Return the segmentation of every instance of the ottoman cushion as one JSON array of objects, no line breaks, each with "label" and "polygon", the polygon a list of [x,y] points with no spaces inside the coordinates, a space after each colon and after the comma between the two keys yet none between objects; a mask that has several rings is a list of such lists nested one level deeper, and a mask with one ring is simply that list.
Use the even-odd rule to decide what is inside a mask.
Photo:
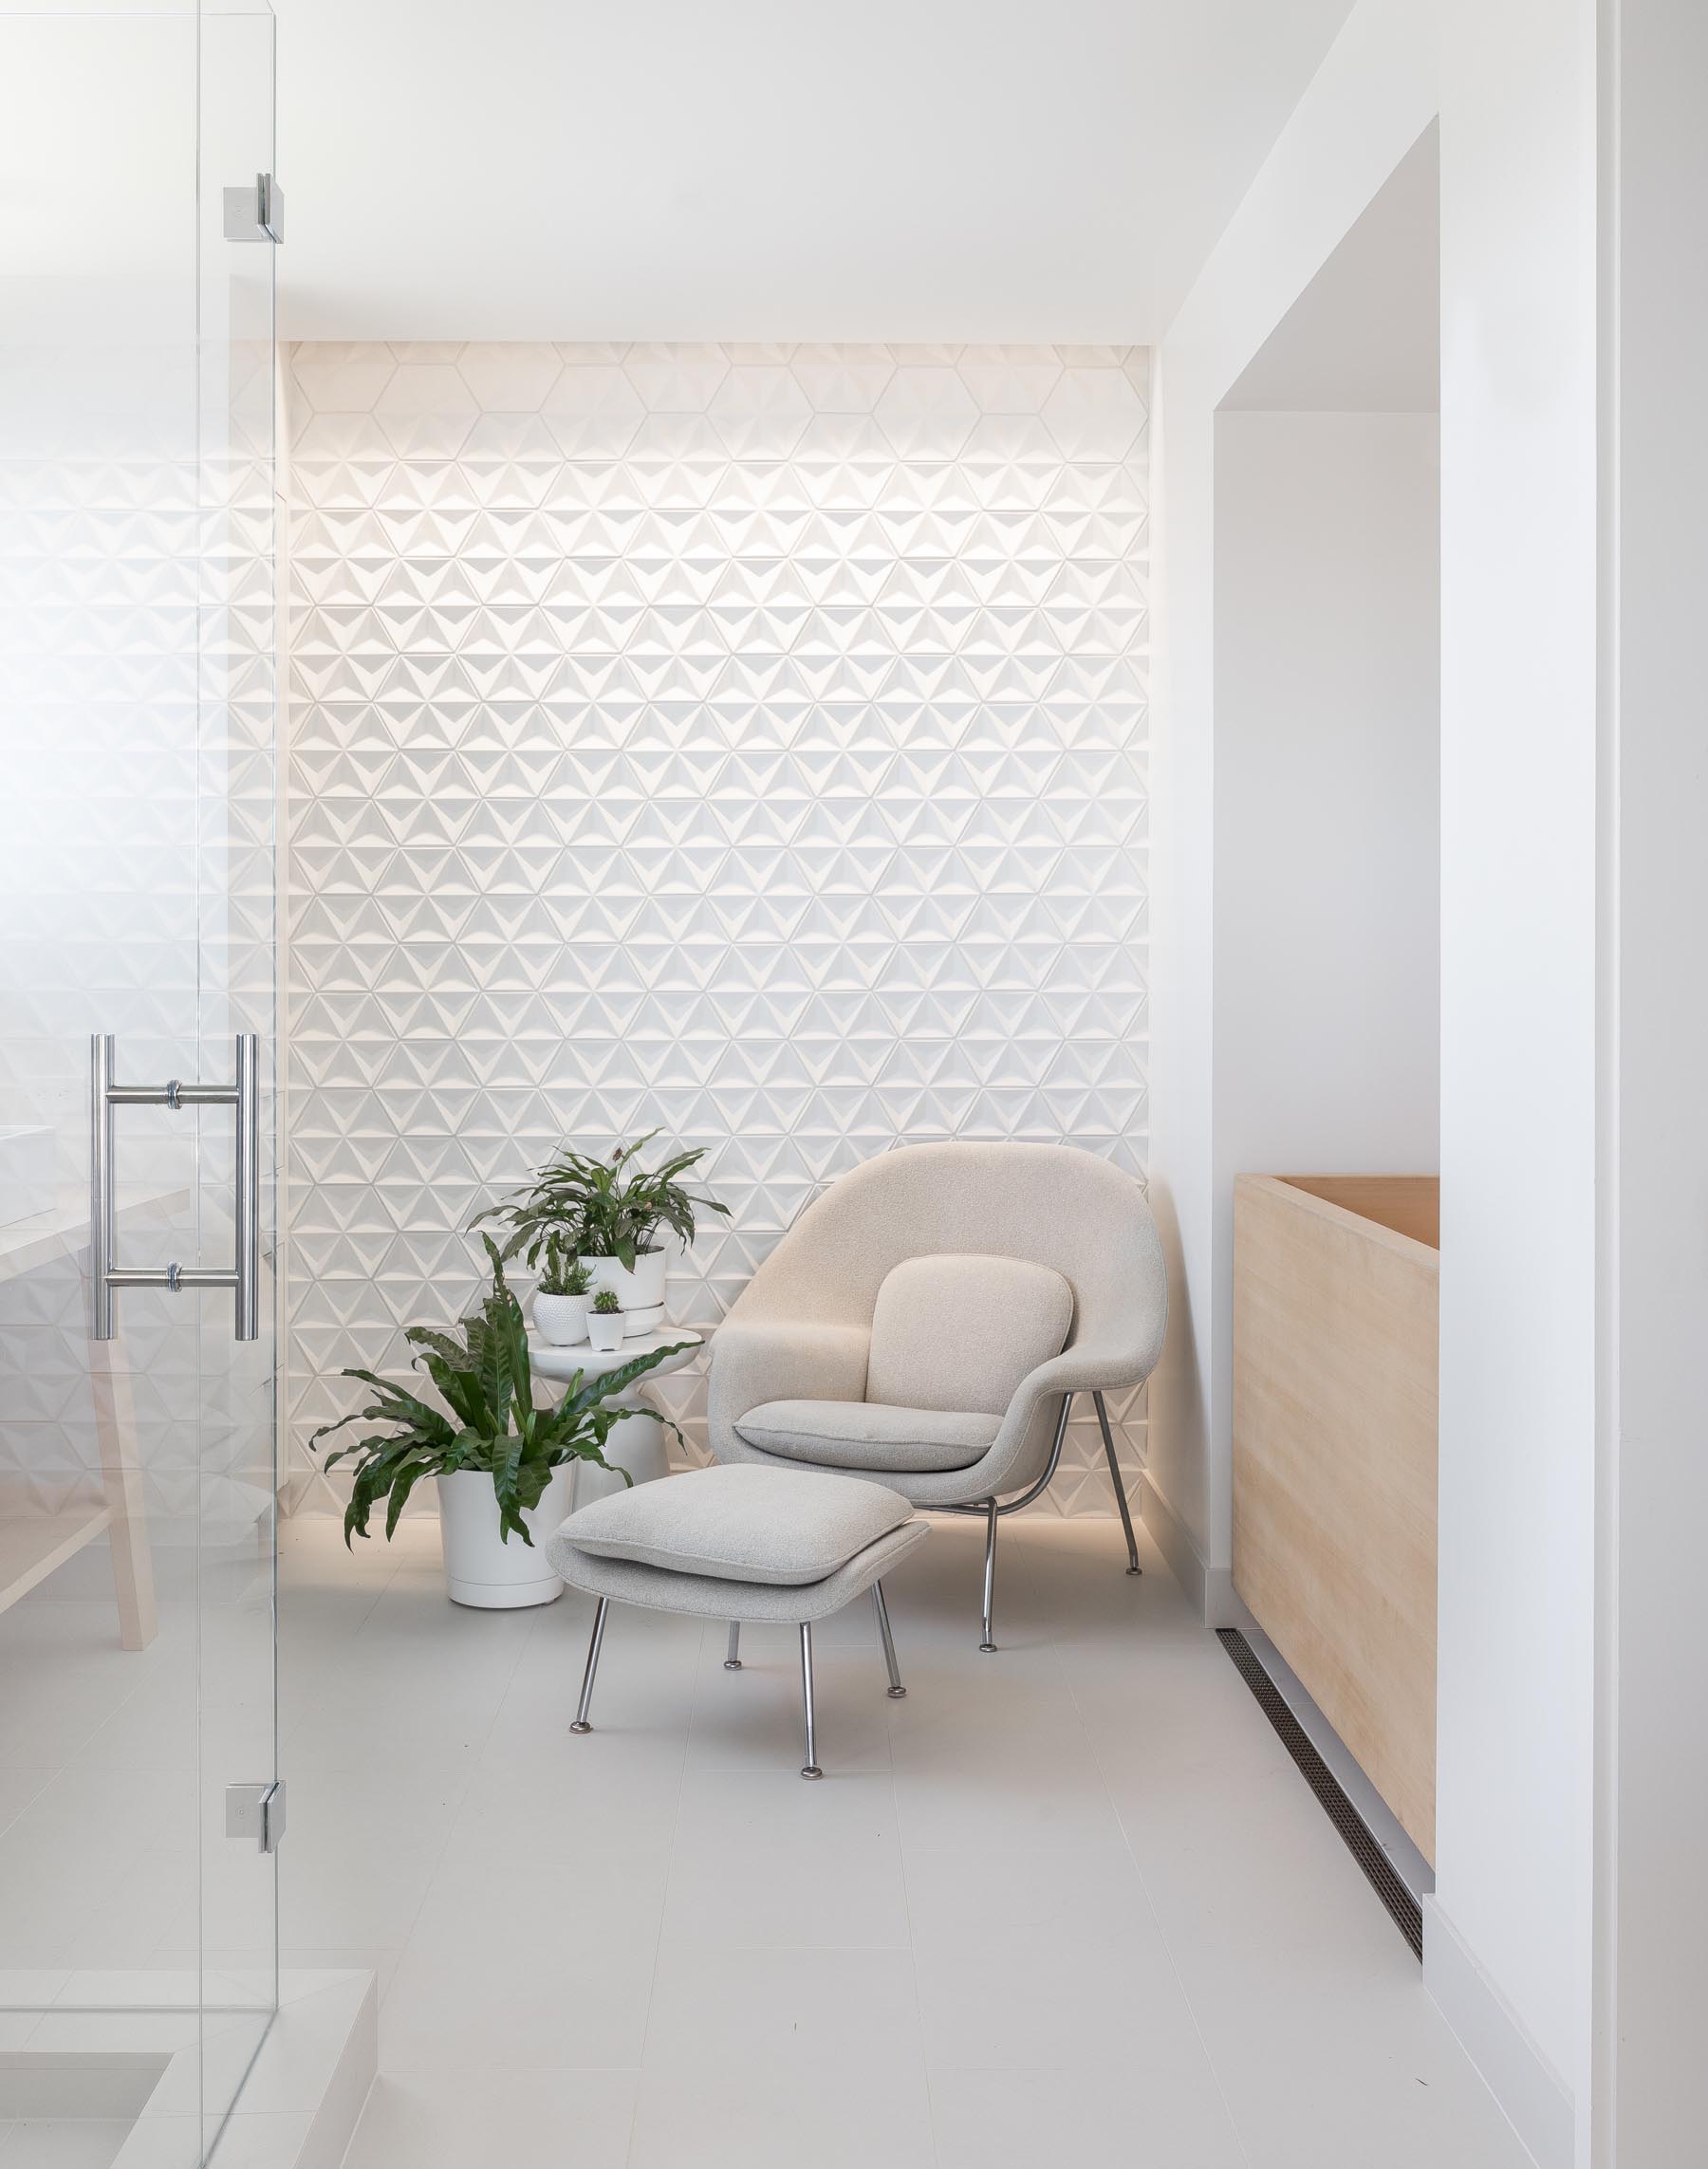
[{"label": "ottoman cushion", "polygon": [[596,1556],[554,1536],[547,1540],[547,1555],[566,1584],[593,1595],[667,1613],[754,1624],[811,1622],[830,1616],[892,1570],[930,1533],[930,1524],[922,1517],[901,1524],[819,1582],[789,1585],[675,1571],[634,1561]]},{"label": "ottoman cushion", "polygon": [[880,1485],[860,1478],[737,1463],[698,1470],[598,1499],[568,1516],[548,1542],[548,1552],[561,1572],[560,1549],[724,1581],[794,1586],[818,1583],[913,1518],[912,1502]]}]

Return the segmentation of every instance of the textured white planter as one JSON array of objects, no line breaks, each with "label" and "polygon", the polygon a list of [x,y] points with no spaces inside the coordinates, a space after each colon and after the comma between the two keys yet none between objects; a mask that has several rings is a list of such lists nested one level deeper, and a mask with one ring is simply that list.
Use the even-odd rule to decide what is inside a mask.
[{"label": "textured white planter", "polygon": [[631,1273],[614,1257],[584,1256],[581,1262],[590,1274],[590,1293],[607,1287],[615,1290],[622,1306],[626,1335],[633,1338],[652,1331],[663,1323],[668,1258],[666,1251],[661,1247],[639,1253],[635,1270]]},{"label": "textured white planter", "polygon": [[588,1336],[592,1348],[603,1352],[612,1352],[619,1348],[625,1336],[624,1328],[625,1323],[622,1313],[603,1314],[590,1309],[587,1315]]},{"label": "textured white planter", "polygon": [[532,1312],[535,1328],[544,1339],[554,1345],[566,1346],[577,1344],[587,1338],[587,1314],[589,1298],[586,1293],[574,1295],[535,1292]]},{"label": "textured white planter", "polygon": [[436,1477],[448,1593],[454,1602],[476,1608],[518,1608],[550,1603],[562,1594],[563,1584],[547,1564],[542,1542],[570,1512],[574,1469],[572,1462],[555,1470],[537,1507],[523,1517],[533,1542],[532,1549],[516,1538],[501,1539],[497,1505],[490,1474],[463,1471]]}]

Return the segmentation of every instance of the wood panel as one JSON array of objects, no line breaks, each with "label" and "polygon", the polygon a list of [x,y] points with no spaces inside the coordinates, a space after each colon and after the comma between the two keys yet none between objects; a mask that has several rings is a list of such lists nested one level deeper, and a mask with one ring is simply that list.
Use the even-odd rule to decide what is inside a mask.
[{"label": "wood panel", "polygon": [[[1439,1227],[1439,1186],[1435,1177],[1243,1177],[1235,1183],[1234,1585],[1426,1858],[1434,1862],[1439,1251],[1407,1230]],[[1380,1209],[1381,1219],[1349,1209],[1351,1198]]]},{"label": "wood panel", "polygon": [[1320,1199],[1438,1250],[1439,1243],[1439,1177],[1432,1176],[1293,1176],[1277,1178]]}]

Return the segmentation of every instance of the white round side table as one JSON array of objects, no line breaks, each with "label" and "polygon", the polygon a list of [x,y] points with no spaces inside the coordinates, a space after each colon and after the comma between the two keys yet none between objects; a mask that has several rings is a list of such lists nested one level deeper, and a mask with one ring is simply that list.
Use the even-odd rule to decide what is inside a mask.
[{"label": "white round side table", "polygon": [[[636,1484],[656,1480],[669,1474],[665,1428],[643,1398],[643,1388],[655,1380],[683,1367],[703,1345],[703,1336],[690,1329],[666,1327],[624,1340],[616,1351],[598,1351],[585,1342],[570,1346],[552,1344],[530,1333],[529,1343],[530,1364],[536,1377],[566,1382],[579,1371],[589,1377],[606,1374],[640,1355],[674,1346],[679,1350],[611,1400],[612,1405],[640,1412],[614,1427],[606,1444],[606,1457],[613,1467],[626,1470]],[[620,1476],[581,1461],[575,1465],[573,1504],[578,1508],[622,1487]]]}]

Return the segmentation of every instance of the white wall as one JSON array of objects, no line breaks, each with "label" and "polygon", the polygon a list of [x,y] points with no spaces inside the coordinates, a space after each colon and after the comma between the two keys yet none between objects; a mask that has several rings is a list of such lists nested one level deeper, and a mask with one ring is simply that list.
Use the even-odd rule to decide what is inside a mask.
[{"label": "white wall", "polygon": [[[468,1216],[571,1137],[595,1150],[653,1126],[711,1150],[707,1181],[733,1216],[707,1226],[673,1289],[679,1320],[711,1325],[824,1180],[898,1141],[954,1135],[1076,1141],[1142,1175],[1146,1133],[1147,356],[1135,349],[476,345],[294,349],[289,962],[292,1492],[326,1504],[305,1435],[350,1403],[341,1364],[396,1365],[404,1323],[453,1317],[476,1285]],[[1062,1513],[1113,1511],[1091,1412],[1047,1498]],[[1118,1410],[1130,1481],[1142,1453],[1142,1400]],[[670,1382],[692,1438],[700,1418],[694,1383]]]},{"label": "white wall", "polygon": [[1708,1976],[1700,1953],[1708,1883],[1700,1820],[1708,1787],[1708,1638],[1702,1633],[1701,1550],[1708,1515],[1708,1141],[1703,1082],[1708,1075],[1708,789],[1700,626],[1708,564],[1699,508],[1708,490],[1708,418],[1699,391],[1700,356],[1708,344],[1708,291],[1696,258],[1708,183],[1702,97],[1708,79],[1708,14],[1696,0],[1629,0],[1617,11],[1617,102],[1608,100],[1614,187],[1609,240],[1619,272],[1606,415],[1612,473],[1605,603],[1616,618],[1606,680],[1611,698],[1604,773],[1607,1080],[1603,1350],[1617,1363],[1605,1396],[1602,1805],[1597,2169],[1664,2169],[1700,2158],[1708,2117]]},{"label": "white wall", "polygon": [[1212,1120],[1219,1082],[1215,901],[1225,852],[1216,825],[1214,412],[1235,379],[1439,107],[1442,183],[1442,1449],[1438,1901],[1427,1925],[1426,1977],[1541,2160],[1564,2163],[1587,2124],[1595,1363],[1596,180],[1594,23],[1590,0],[1363,0],[1160,351],[1160,468],[1166,584],[1158,770],[1157,1083],[1152,1177],[1188,1289],[1167,1370],[1153,1388],[1150,1462],[1174,1555],[1216,1604],[1228,1555],[1228,1411],[1216,1350],[1225,1326]]},{"label": "white wall", "polygon": [[1215,895],[1221,846],[1216,833],[1215,436],[1216,410],[1282,319],[1429,126],[1438,109],[1434,9],[1427,0],[1361,0],[1204,270],[1157,358],[1159,550],[1163,606],[1159,643],[1159,718],[1152,750],[1155,802],[1153,960],[1154,1045],[1152,1196],[1171,1256],[1170,1347],[1152,1385],[1147,1504],[1178,1572],[1215,1604],[1227,1587],[1231,1559],[1230,1321],[1214,1291],[1228,1285],[1231,1218],[1216,1189],[1214,1118],[1216,1086]]},{"label": "white wall", "polygon": [[[1444,12],[1442,123],[1442,1170],[1440,1562],[1436,1931],[1452,1931],[1579,2104],[1587,2089],[1595,1390],[1597,460],[1594,10],[1588,0],[1454,0]],[[1545,2099],[1549,2160],[1566,2159],[1571,2118]]]},{"label": "white wall", "polygon": [[[1435,415],[1224,412],[1216,420],[1216,1150],[1218,1212],[1240,1171],[1435,1172],[1439,1124],[1439,478]],[[1224,1251],[1217,1302],[1232,1301],[1232,1255]]]}]

